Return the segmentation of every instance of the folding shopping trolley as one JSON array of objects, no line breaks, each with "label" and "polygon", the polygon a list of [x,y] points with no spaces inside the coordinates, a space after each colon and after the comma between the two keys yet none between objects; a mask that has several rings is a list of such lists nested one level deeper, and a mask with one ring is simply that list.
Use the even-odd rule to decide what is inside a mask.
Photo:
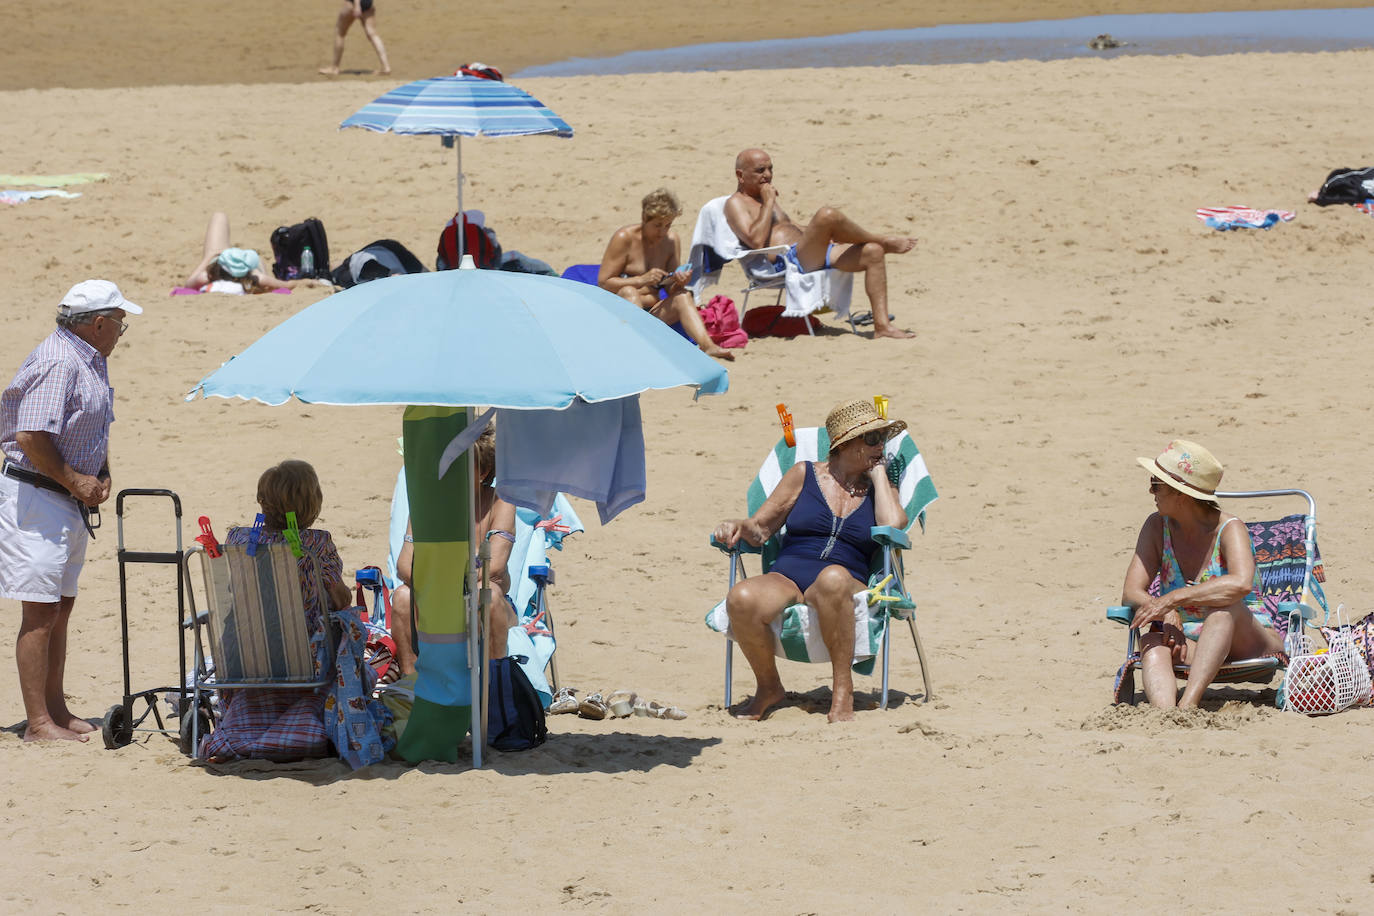
[{"label": "folding shopping trolley", "polygon": [[[119,572],[121,631],[124,689],[122,702],[109,708],[102,723],[102,735],[106,748],[113,749],[130,744],[135,730],[153,731],[177,737],[184,753],[189,751],[190,729],[196,717],[186,713],[191,699],[187,687],[187,656],[184,635],[191,622],[186,618],[184,568],[182,564],[182,507],[178,495],[171,490],[158,488],[133,488],[120,491],[116,498],[117,533],[117,556]],[[179,677],[176,686],[161,686],[135,691],[131,688],[128,588],[128,564],[161,564],[175,566],[177,579],[176,590]],[[126,548],[124,536],[124,507],[126,499],[136,497],[160,497],[170,499],[175,516],[176,547],[174,551],[135,551]],[[165,694],[175,694],[181,719],[181,727],[175,731],[165,725],[157,701]],[[139,729],[151,713],[157,728]],[[147,705],[140,714],[135,707],[140,701]],[[208,705],[199,715],[209,718]]]}]

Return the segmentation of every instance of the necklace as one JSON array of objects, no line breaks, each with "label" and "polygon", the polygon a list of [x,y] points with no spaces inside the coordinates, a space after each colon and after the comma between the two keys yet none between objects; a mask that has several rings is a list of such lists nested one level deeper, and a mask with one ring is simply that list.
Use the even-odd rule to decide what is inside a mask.
[{"label": "necklace", "polygon": [[866,493],[869,488],[869,483],[867,479],[863,479],[858,483],[852,486],[833,476],[832,477],[841,488],[852,497],[860,496]]}]

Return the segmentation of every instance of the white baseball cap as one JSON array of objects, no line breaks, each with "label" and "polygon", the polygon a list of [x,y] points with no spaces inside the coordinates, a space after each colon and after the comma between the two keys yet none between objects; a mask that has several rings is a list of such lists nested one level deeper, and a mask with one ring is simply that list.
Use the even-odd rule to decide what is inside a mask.
[{"label": "white baseball cap", "polygon": [[125,298],[113,282],[101,279],[93,279],[80,282],[73,286],[62,299],[60,305],[60,314],[67,316],[117,309],[121,309],[129,314],[142,314],[143,309]]}]

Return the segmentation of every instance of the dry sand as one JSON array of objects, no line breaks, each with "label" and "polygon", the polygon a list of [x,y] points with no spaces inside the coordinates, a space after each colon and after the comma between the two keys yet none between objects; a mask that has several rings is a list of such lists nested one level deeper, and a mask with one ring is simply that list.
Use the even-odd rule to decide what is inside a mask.
[{"label": "dry sand", "polygon": [[[380,765],[353,776],[341,765],[191,767],[166,737],[145,734],[117,752],[90,745],[30,746],[0,734],[5,803],[0,842],[7,868],[0,906],[9,912],[308,910],[320,912],[591,909],[610,912],[1103,911],[1135,892],[1142,910],[1371,912],[1371,713],[1314,721],[1274,711],[1271,691],[1219,690],[1207,713],[1165,715],[1107,705],[1124,634],[1103,620],[1150,502],[1134,456],[1155,453],[1173,434],[1202,439],[1228,464],[1228,487],[1305,486],[1318,498],[1330,596],[1366,612],[1374,547],[1366,453],[1374,444],[1369,395],[1368,215],[1303,203],[1331,167],[1368,164],[1368,132],[1348,101],[1365,93],[1374,54],[1352,53],[1032,62],[834,72],[744,72],[524,82],[577,128],[576,139],[477,140],[464,145],[470,203],[487,210],[504,243],[558,265],[591,261],[654,185],[675,187],[690,212],[731,186],[735,150],[766,142],[786,204],[798,216],[826,203],[922,241],[915,254],[890,261],[894,310],[917,340],[875,343],[837,328],[814,339],[755,341],[731,370],[731,392],[694,403],[685,389],[646,395],[649,498],[604,529],[592,524],[556,558],[560,674],[582,690],[630,686],[689,710],[685,722],[550,720],[555,735],[535,753],[492,756],[490,767]],[[74,280],[107,275],[145,307],[113,357],[115,486],[166,486],[220,527],[251,516],[254,480],[267,463],[298,455],[321,470],[325,515],[349,569],[383,560],[397,411],[180,400],[197,379],[322,292],[243,299],[167,297],[196,258],[207,211],[227,209],[238,241],[264,249],[274,226],[319,215],[338,254],[392,236],[429,261],[438,229],[453,210],[453,156],[433,141],[334,130],[378,86],[342,80],[283,85],[16,90],[0,93],[0,171],[110,173],[76,200],[35,202],[0,210],[5,378],[50,327],[53,305]],[[721,641],[700,620],[723,589],[725,562],[704,544],[711,524],[740,508],[746,483],[778,433],[773,404],[784,402],[808,425],[841,398],[883,392],[910,425],[942,494],[910,559],[937,698],[925,704],[914,653],[898,632],[892,677],[901,705],[876,711],[876,681],[862,680],[857,722],[827,727],[825,666],[783,666],[795,702],[759,725],[734,722],[721,708]],[[113,510],[83,576],[66,679],[74,708],[95,717],[122,695]],[[168,571],[134,566],[129,579],[134,687],[175,679],[174,588]],[[1298,219],[1269,231],[1211,232],[1192,209],[1221,203],[1297,209]],[[170,520],[150,502],[129,510],[129,544],[168,549]],[[9,639],[0,642],[4,726],[22,719]],[[403,31],[383,28],[404,73]],[[752,686],[737,655],[736,696]]]}]

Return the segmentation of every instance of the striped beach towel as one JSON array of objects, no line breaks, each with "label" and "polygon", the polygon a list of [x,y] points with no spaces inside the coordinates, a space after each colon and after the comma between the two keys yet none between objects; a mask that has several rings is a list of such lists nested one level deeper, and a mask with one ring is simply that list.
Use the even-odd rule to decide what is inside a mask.
[{"label": "striped beach towel", "polygon": [[[908,518],[907,533],[919,522],[924,531],[925,510],[938,496],[924,460],[912,438],[904,431],[888,441],[885,447],[889,470]],[[753,515],[791,467],[798,462],[824,460],[829,454],[829,439],[825,428],[806,428],[795,430],[795,448],[780,440],[764,461],[747,492],[748,515]],[[794,661],[809,662],[829,662],[829,656],[820,634],[819,625],[807,604],[789,606],[773,625],[776,656]],[[855,633],[854,668],[861,673],[870,673],[874,657],[880,652],[888,614],[901,613],[912,608],[909,602],[868,604],[869,592],[863,591],[854,595]],[[731,639],[729,620],[723,598],[706,616],[707,626]],[[764,545],[762,551],[762,568],[765,573],[778,555],[785,529]]]},{"label": "striped beach towel", "polygon": [[1272,209],[1258,209],[1240,206],[1198,208],[1195,215],[1211,228],[1221,231],[1243,228],[1258,228],[1267,229],[1281,221],[1285,222],[1293,220],[1296,214],[1292,211]]}]

